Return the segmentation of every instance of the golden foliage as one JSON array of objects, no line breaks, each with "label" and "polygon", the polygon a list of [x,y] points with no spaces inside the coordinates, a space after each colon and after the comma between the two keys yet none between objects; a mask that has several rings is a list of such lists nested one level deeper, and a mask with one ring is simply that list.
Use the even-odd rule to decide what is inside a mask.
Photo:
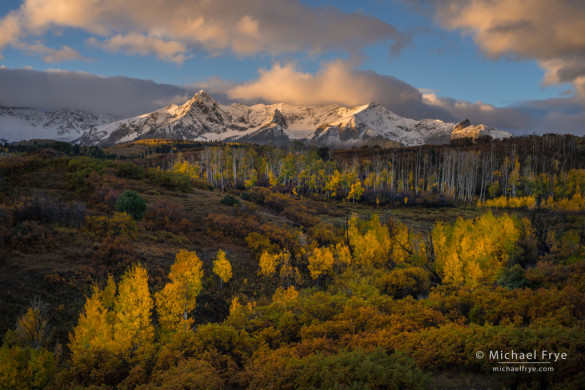
[{"label": "golden foliage", "polygon": [[151,323],[152,310],[154,305],[150,293],[148,286],[148,275],[146,269],[138,265],[134,265],[123,275],[118,287],[118,294],[114,304],[115,321],[114,324],[114,339],[115,349],[118,354],[128,359],[150,352],[149,350],[154,340],[154,328]]},{"label": "golden foliage", "polygon": [[374,214],[368,222],[364,223],[359,226],[357,216],[352,216],[349,222],[349,230],[348,228],[349,242],[353,251],[354,258],[359,265],[363,266],[376,265],[378,266],[387,264],[389,257],[389,253],[392,247],[392,243],[390,239],[388,228],[380,223],[378,215]]},{"label": "golden foliage", "polygon": [[69,336],[69,345],[72,355],[72,360],[74,364],[79,364],[82,360],[86,360],[97,354],[101,351],[113,352],[115,349],[113,337],[114,330],[113,326],[115,317],[112,311],[116,293],[116,285],[112,277],[110,277],[105,287],[102,291],[94,284],[92,297],[87,298],[83,311],[80,315],[77,325]]},{"label": "golden foliage", "polygon": [[227,260],[225,252],[219,250],[216,258],[213,263],[213,272],[220,278],[222,282],[227,283],[231,279],[232,275],[232,268],[229,260]]},{"label": "golden foliage", "polygon": [[275,255],[265,252],[260,256],[259,262],[260,270],[258,274],[267,277],[273,277],[276,273],[276,269],[278,265],[279,255]]},{"label": "golden foliage", "polygon": [[163,289],[155,295],[157,310],[159,317],[159,321],[163,330],[172,332],[181,329],[188,330],[193,322],[193,319],[189,318],[189,313],[194,310],[196,303],[196,299],[202,288],[202,280],[203,276],[202,263],[195,252],[190,252],[182,249],[176,256],[175,262],[171,267],[169,278],[171,282],[167,283]]},{"label": "golden foliage", "polygon": [[31,347],[38,348],[47,342],[49,328],[48,319],[48,308],[46,304],[38,298],[35,298],[25,314],[18,319],[16,330],[17,335],[21,343]]},{"label": "golden foliage", "polygon": [[310,274],[311,278],[315,280],[322,275],[330,274],[333,271],[334,259],[333,253],[331,249],[326,247],[322,248],[317,248],[313,249],[312,253],[308,256],[308,260],[309,264],[308,267]]},{"label": "golden foliage", "polygon": [[444,282],[459,285],[466,283],[473,285],[485,280],[494,281],[503,267],[507,265],[508,261],[512,255],[516,244],[521,234],[519,224],[511,217],[506,214],[496,218],[492,213],[487,213],[475,220],[465,220],[460,217],[453,225],[445,225],[439,222],[435,226],[432,233],[436,258],[437,271],[443,278]]}]

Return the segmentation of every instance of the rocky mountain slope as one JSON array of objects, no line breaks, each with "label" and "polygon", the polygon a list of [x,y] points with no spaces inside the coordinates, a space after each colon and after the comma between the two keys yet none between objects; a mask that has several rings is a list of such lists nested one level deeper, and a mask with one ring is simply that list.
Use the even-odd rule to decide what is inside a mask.
[{"label": "rocky mountain slope", "polygon": [[90,129],[109,123],[119,118],[113,115],[104,115],[81,110],[65,109],[49,112],[40,111],[29,108],[21,107],[12,107],[0,105],[0,140],[7,141],[16,141],[32,139],[50,139],[66,141],[73,141],[77,139]]},{"label": "rocky mountain slope", "polygon": [[[417,120],[401,117],[381,105],[373,103],[349,109],[339,105],[299,106],[284,104],[259,104],[248,106],[241,104],[221,105],[204,91],[199,91],[192,99],[181,105],[172,105],[144,115],[120,120],[80,111],[64,110],[51,113],[42,113],[28,109],[12,109],[15,115],[11,115],[10,108],[5,108],[6,116],[0,109],[0,137],[10,140],[34,138],[55,138],[87,145],[108,145],[140,139],[159,138],[206,141],[224,141],[284,145],[293,140],[298,140],[315,145],[339,148],[367,145],[396,146],[407,146],[448,143],[451,139],[469,136],[473,138],[486,135],[496,138],[510,137],[510,133],[480,125],[474,126],[464,121],[457,125],[429,119]],[[5,131],[6,125],[11,119],[21,123],[20,128],[17,124],[12,131]]]}]

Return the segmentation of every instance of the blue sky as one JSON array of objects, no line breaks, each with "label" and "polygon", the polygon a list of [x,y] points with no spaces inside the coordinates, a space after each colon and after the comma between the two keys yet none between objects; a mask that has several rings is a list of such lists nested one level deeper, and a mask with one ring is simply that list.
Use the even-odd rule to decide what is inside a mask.
[{"label": "blue sky", "polygon": [[[297,104],[337,103],[346,105],[363,104],[375,99],[400,114],[415,117],[433,116],[445,120],[470,120],[520,132],[567,131],[579,134],[585,130],[584,120],[585,68],[579,65],[585,54],[585,40],[574,37],[583,36],[584,7],[571,0],[559,0],[555,11],[548,10],[546,0],[478,0],[472,3],[455,0],[391,0],[353,1],[242,0],[236,3],[228,0],[205,1],[171,0],[164,2],[153,0],[101,0],[89,3],[83,0],[0,1],[0,81],[5,86],[0,93],[0,103],[26,105],[27,96],[20,91],[17,98],[10,98],[17,89],[31,90],[30,104],[49,109],[61,102],[75,101],[77,97],[64,96],[80,89],[62,89],[50,80],[58,68],[61,79],[70,76],[73,83],[83,75],[97,83],[115,75],[177,86],[177,95],[162,87],[160,96],[151,88],[152,102],[143,106],[144,111],[168,100],[178,102],[201,86],[227,101],[264,102],[282,101]],[[54,90],[54,97],[46,92],[32,96],[41,76]],[[47,104],[40,100],[39,95],[46,96]],[[115,83],[108,81],[115,95]]]}]

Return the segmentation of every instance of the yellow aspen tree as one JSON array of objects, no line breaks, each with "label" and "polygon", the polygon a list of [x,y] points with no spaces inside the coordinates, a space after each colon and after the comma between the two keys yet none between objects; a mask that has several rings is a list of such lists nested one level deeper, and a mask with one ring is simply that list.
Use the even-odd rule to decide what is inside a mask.
[{"label": "yellow aspen tree", "polygon": [[119,355],[125,359],[131,359],[148,354],[153,343],[154,339],[154,328],[151,322],[151,316],[153,307],[153,303],[148,286],[148,277],[147,270],[143,267],[139,265],[134,265],[123,275],[121,280],[118,285],[118,295],[114,303],[115,322],[114,325],[114,339],[115,347]]},{"label": "yellow aspen tree", "polygon": [[16,328],[16,333],[21,342],[26,345],[38,349],[47,341],[49,328],[48,318],[48,307],[40,298],[35,297],[32,301],[30,306],[25,314],[18,320]]},{"label": "yellow aspen tree", "polygon": [[272,302],[277,303],[281,303],[287,305],[296,303],[298,299],[298,292],[294,286],[290,286],[287,290],[281,287],[278,287],[274,294],[272,298]]},{"label": "yellow aspen tree", "polygon": [[341,265],[345,265],[347,266],[351,264],[352,263],[352,259],[351,254],[349,247],[343,244],[339,243],[335,245],[335,252],[337,263]]},{"label": "yellow aspen tree", "polygon": [[155,294],[158,316],[163,331],[170,332],[181,330],[187,331],[193,323],[193,319],[189,318],[189,313],[193,311],[196,305],[196,299],[202,288],[202,280],[203,276],[202,263],[195,252],[191,252],[182,250],[177,253],[175,262],[171,267],[169,275],[170,282],[166,284],[162,291]]},{"label": "yellow aspen tree", "polygon": [[354,204],[356,199],[358,200],[362,198],[361,197],[364,191],[361,182],[359,178],[358,179],[357,177],[355,182],[351,184],[350,190],[347,196],[348,201],[350,198]]},{"label": "yellow aspen tree", "polygon": [[220,279],[220,285],[222,286],[224,282],[227,283],[232,277],[232,268],[229,260],[227,260],[225,252],[219,250],[216,258],[213,263],[213,271]]},{"label": "yellow aspen tree", "polygon": [[272,171],[270,170],[268,174],[269,182],[270,186],[272,187],[277,185],[278,183],[278,178],[274,175]]},{"label": "yellow aspen tree", "polygon": [[414,253],[414,249],[411,243],[411,235],[407,226],[399,221],[395,220],[392,226],[392,244],[391,248],[392,256],[394,263],[398,264],[406,262]]},{"label": "yellow aspen tree", "polygon": [[242,305],[238,297],[234,297],[231,302],[229,311],[230,315],[233,313],[234,313],[242,308]]},{"label": "yellow aspen tree", "polygon": [[438,222],[433,231],[433,239],[436,258],[437,271],[446,283],[475,285],[483,281],[493,282],[503,267],[505,267],[514,251],[516,243],[520,237],[521,231],[516,220],[505,214],[497,218],[489,212],[474,220],[464,220],[460,218],[451,226],[444,226]]},{"label": "yellow aspen tree", "polygon": [[113,331],[113,326],[114,318],[111,310],[114,302],[116,291],[116,285],[111,275],[104,289],[100,290],[95,284],[93,288],[92,296],[87,298],[84,309],[80,315],[78,322],[72,333],[69,333],[69,347],[71,351],[73,364],[77,364],[100,351],[113,352],[114,348]]},{"label": "yellow aspen tree", "polygon": [[254,186],[257,182],[258,174],[256,169],[252,169],[249,173],[248,171],[248,178],[244,180],[244,186],[247,188],[245,189],[249,189]]},{"label": "yellow aspen tree", "polygon": [[277,260],[277,264],[281,265],[279,272],[279,275],[282,283],[287,284],[285,285],[290,286],[292,282],[296,280],[299,273],[298,269],[295,267],[293,267],[290,261],[291,257],[290,253],[286,249],[278,255]]},{"label": "yellow aspen tree", "polygon": [[462,285],[464,282],[464,276],[463,265],[460,258],[456,252],[450,252],[444,260],[444,267],[443,280],[445,283],[449,283],[457,285]]},{"label": "yellow aspen tree", "polygon": [[308,258],[309,263],[308,268],[312,279],[315,280],[321,276],[332,272],[333,270],[334,259],[333,252],[328,248],[320,248],[316,247],[313,251]]},{"label": "yellow aspen tree", "polygon": [[378,217],[375,213],[368,222],[362,225],[361,229],[363,234],[358,227],[358,220],[356,216],[351,217],[348,230],[349,242],[352,248],[354,257],[357,263],[363,266],[371,266],[372,264],[383,265],[387,262],[392,245],[387,226],[381,225]]},{"label": "yellow aspen tree", "polygon": [[275,275],[279,257],[278,255],[273,255],[265,251],[260,257],[259,262],[260,269],[259,274],[267,277],[271,277]]}]

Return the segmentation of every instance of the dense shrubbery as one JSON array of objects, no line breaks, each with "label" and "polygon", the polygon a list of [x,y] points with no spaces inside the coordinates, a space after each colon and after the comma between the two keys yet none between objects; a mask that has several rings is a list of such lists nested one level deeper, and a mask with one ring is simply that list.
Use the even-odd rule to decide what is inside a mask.
[{"label": "dense shrubbery", "polygon": [[109,238],[105,238],[104,240],[97,250],[93,259],[96,264],[105,266],[108,269],[120,272],[124,270],[137,260],[137,255],[129,242],[123,237],[113,237]]},{"label": "dense shrubbery", "polygon": [[88,216],[85,223],[84,230],[99,237],[126,237],[132,239],[136,237],[138,231],[136,222],[132,218],[131,216],[126,213],[114,213],[113,217],[103,216]]},{"label": "dense shrubbery", "polygon": [[51,229],[43,225],[36,221],[29,221],[27,220],[16,225],[12,230],[10,239],[10,243],[13,248],[23,251],[43,252],[53,245]]},{"label": "dense shrubbery", "polygon": [[176,191],[185,192],[190,192],[192,187],[192,183],[190,177],[185,174],[171,172],[157,169],[149,168],[146,172],[146,176],[149,180],[155,184],[167,189]]},{"label": "dense shrubbery", "polygon": [[102,161],[86,157],[77,157],[66,160],[66,168],[67,172],[66,177],[66,189],[79,193],[83,192],[87,190],[86,179],[93,173],[103,174],[105,169],[105,168],[113,166],[110,161]]},{"label": "dense shrubbery", "polygon": [[145,168],[134,164],[129,162],[118,165],[116,174],[120,177],[139,180],[144,178],[146,172]]},{"label": "dense shrubbery", "polygon": [[97,208],[103,209],[105,211],[110,210],[115,208],[117,199],[122,193],[123,189],[127,187],[126,181],[110,174],[99,175],[97,172],[92,172],[86,180],[86,186],[90,191],[93,190],[93,194],[90,197],[90,201]]},{"label": "dense shrubbery", "polygon": [[[459,164],[477,162],[473,153],[432,152],[428,149],[397,151],[396,165],[358,159],[363,151],[350,151],[344,164],[337,165],[324,154],[237,146],[198,151],[202,154],[178,159],[172,173],[133,165],[64,157],[46,161],[21,157],[0,161],[0,173],[7,183],[27,184],[46,169],[65,178],[65,186],[43,187],[48,193],[16,198],[21,189],[0,190],[0,254],[13,266],[24,262],[27,274],[16,282],[20,283],[39,270],[38,261],[71,236],[77,240],[64,251],[60,268],[72,262],[78,270],[58,270],[44,276],[43,285],[73,288],[80,295],[89,293],[75,324],[62,317],[65,304],[75,307],[75,297],[67,295],[62,306],[60,291],[55,291],[50,305],[32,304],[5,335],[0,352],[0,388],[309,388],[442,388],[450,378],[436,378],[444,372],[455,372],[462,382],[489,379],[488,387],[578,389],[582,387],[585,343],[585,220],[579,210],[585,188],[581,171],[557,170],[548,181],[521,175],[523,163],[510,158],[496,176],[500,182],[484,190],[485,207],[507,207],[514,215],[475,209],[411,210],[401,208],[471,196],[479,188],[432,187],[443,179],[432,177],[438,160]],[[554,363],[555,373],[498,375],[492,373],[493,362],[475,358],[476,350],[568,352],[569,359]],[[113,212],[113,206],[128,182],[150,202],[139,224],[126,212]],[[241,207],[227,208],[218,204],[223,194],[196,191],[187,195],[162,190],[189,192],[195,180],[197,188],[204,180],[223,189],[234,187],[243,192]],[[553,193],[552,203],[544,196],[534,208],[530,193]],[[429,161],[417,171],[414,157]],[[387,204],[401,205],[398,210],[378,209]],[[62,319],[53,333],[50,320]],[[25,177],[12,176],[11,167]],[[443,221],[434,221],[432,215],[440,215]],[[455,218],[459,210],[467,218]],[[84,224],[80,234],[74,229]]]},{"label": "dense shrubbery", "polygon": [[187,231],[191,228],[191,224],[188,219],[185,218],[184,211],[179,206],[164,198],[159,198],[154,205],[148,208],[145,213],[143,223],[146,228],[150,230],[164,230],[176,232]]},{"label": "dense shrubbery", "polygon": [[35,221],[46,224],[58,223],[78,228],[81,227],[87,213],[85,205],[77,201],[66,203],[51,197],[46,194],[33,194],[33,196],[21,198],[17,203],[13,205],[14,222]]}]

